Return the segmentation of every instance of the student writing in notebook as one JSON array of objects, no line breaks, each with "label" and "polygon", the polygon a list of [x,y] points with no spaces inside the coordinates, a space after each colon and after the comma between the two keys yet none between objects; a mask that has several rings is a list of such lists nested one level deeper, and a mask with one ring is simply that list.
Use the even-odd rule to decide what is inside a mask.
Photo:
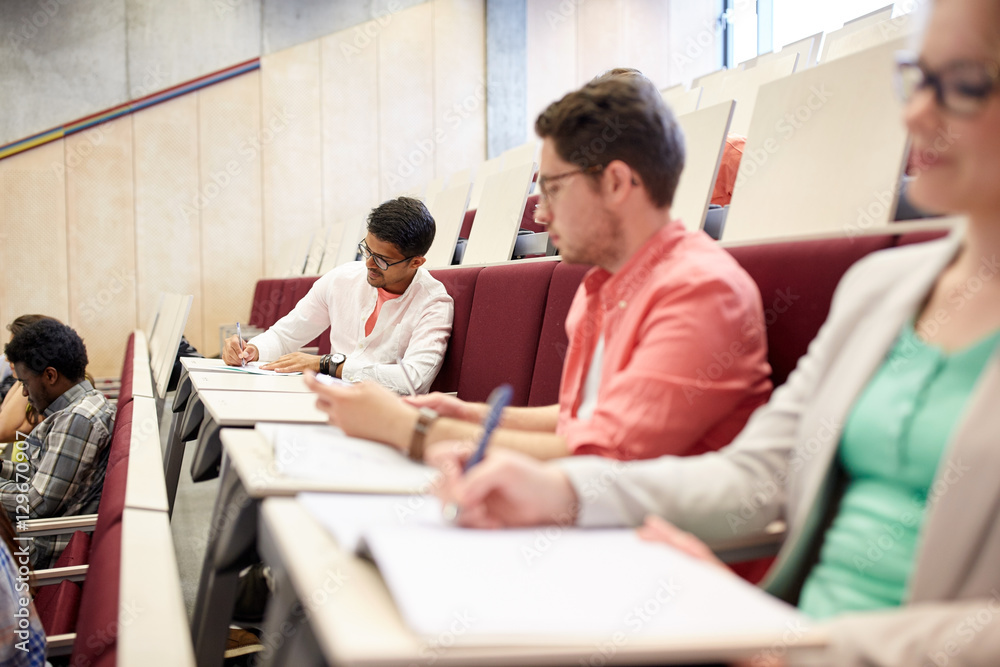
[{"label": "student writing in notebook", "polygon": [[[694,458],[667,457],[624,467],[592,456],[545,464],[497,448],[464,477],[451,474],[442,494],[459,506],[459,522],[473,527],[532,526],[571,516],[581,526],[630,526],[654,515],[643,532],[702,558],[711,559],[710,545],[741,537],[762,536],[775,519],[788,524],[777,560],[763,585],[824,623],[831,639],[826,665],[1000,665],[1000,448],[1000,277],[1000,47],[1000,5],[990,0],[939,0],[934,4],[918,58],[900,60],[898,83],[906,101],[904,117],[919,170],[909,195],[924,209],[966,214],[969,224],[946,239],[873,253],[850,269],[839,284],[827,321],[792,375],[728,448]],[[447,471],[460,456],[442,448],[431,455]],[[946,148],[934,143],[943,135],[953,139]]]},{"label": "student writing in notebook", "polygon": [[[373,381],[399,394],[407,393],[406,381],[396,361],[401,357],[418,392],[428,391],[442,365],[453,321],[453,301],[442,284],[421,267],[435,236],[435,221],[422,203],[414,198],[401,197],[383,203],[369,213],[366,237],[358,244],[363,261],[340,265],[318,279],[293,310],[260,335],[248,340],[243,348],[238,336],[228,338],[221,354],[227,364],[237,366],[243,361],[268,361],[261,368],[281,372],[312,371],[352,381]],[[332,354],[320,356],[296,351],[329,328]]]},{"label": "student writing in notebook", "polygon": [[[728,443],[744,425],[751,412],[765,401],[771,390],[761,298],[754,282],[731,256],[701,232],[687,232],[682,222],[671,218],[671,204],[684,162],[684,140],[675,118],[649,80],[634,72],[611,72],[549,106],[537,119],[536,131],[543,140],[538,181],[541,196],[535,219],[545,224],[564,262],[592,265],[576,293],[565,323],[569,340],[557,405],[508,408],[491,446],[516,449],[542,459],[592,453],[616,459],[641,459],[667,454],[694,454],[714,450]],[[450,438],[473,438],[487,407],[436,394],[406,403],[373,386],[325,387],[313,382],[320,407],[349,434],[386,442],[419,458],[424,444]],[[512,363],[499,348],[496,363]]]}]

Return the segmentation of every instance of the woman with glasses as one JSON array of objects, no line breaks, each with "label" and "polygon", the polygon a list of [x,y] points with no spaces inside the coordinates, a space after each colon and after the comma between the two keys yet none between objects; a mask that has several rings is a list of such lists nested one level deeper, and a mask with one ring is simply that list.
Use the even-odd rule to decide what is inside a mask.
[{"label": "woman with glasses", "polygon": [[[778,519],[787,525],[779,556],[763,585],[821,622],[831,641],[824,665],[1000,665],[1000,355],[1000,97],[997,93],[1000,58],[1000,4],[990,0],[940,0],[933,7],[919,57],[901,60],[899,82],[905,100],[904,121],[911,134],[917,174],[909,195],[921,209],[967,215],[968,225],[944,240],[878,252],[856,264],[841,280],[827,321],[794,372],[727,449],[689,459],[666,457],[617,471],[605,460],[582,457],[544,465],[498,449],[462,478],[452,472],[442,495],[458,505],[461,524],[482,527],[530,525],[569,513],[580,526],[637,525],[649,516],[641,533],[717,564],[708,545],[761,535]],[[429,453],[445,471],[455,470],[455,456],[441,449]],[[781,660],[762,655],[752,664],[774,664]]]}]

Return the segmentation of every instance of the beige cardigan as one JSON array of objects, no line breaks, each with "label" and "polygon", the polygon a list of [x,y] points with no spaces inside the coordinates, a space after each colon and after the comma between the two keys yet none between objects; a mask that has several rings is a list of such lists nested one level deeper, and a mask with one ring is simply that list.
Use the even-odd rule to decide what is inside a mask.
[{"label": "beige cardigan", "polygon": [[[907,320],[913,317],[940,274],[961,246],[961,232],[939,241],[876,252],[853,266],[838,285],[828,319],[789,379],[753,417],[734,443],[720,452],[689,458],[668,457],[625,465],[591,457],[568,458],[558,463],[568,474],[581,499],[580,525],[636,525],[649,513],[658,514],[713,545],[761,533],[773,520],[785,520],[789,528],[775,564],[762,586],[780,597],[794,600],[823,532],[821,527],[834,490],[834,457],[845,421],[857,397],[881,363]],[[833,638],[828,657],[830,665],[1000,665],[1000,355],[992,356],[949,443],[934,484],[904,609],[883,612],[845,615],[825,624]],[[996,258],[984,258],[982,275],[988,280],[997,277]],[[976,303],[974,295],[964,307],[989,308],[1000,304]]]}]

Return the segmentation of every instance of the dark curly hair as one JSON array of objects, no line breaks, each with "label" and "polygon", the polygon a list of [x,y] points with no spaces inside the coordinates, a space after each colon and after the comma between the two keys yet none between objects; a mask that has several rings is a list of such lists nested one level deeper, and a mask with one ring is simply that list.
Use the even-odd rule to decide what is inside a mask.
[{"label": "dark curly hair", "polygon": [[434,219],[421,201],[409,197],[399,197],[383,203],[371,211],[367,220],[367,230],[381,241],[391,243],[406,258],[426,255],[434,239],[436,228]]},{"label": "dark curly hair", "polygon": [[84,379],[88,359],[85,345],[77,333],[70,327],[50,319],[43,319],[28,325],[16,333],[4,349],[9,363],[22,363],[35,373],[40,374],[50,366],[72,382]]}]

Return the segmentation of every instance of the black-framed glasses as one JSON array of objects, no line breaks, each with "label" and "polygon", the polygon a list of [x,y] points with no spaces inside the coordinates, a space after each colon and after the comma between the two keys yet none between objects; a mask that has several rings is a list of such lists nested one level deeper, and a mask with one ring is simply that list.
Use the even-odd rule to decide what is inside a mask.
[{"label": "black-framed glasses", "polygon": [[358,245],[358,250],[364,260],[365,259],[372,258],[376,266],[381,270],[386,270],[390,267],[407,261],[414,258],[411,256],[394,262],[390,262],[380,255],[376,254],[369,248],[364,240],[361,240]]},{"label": "black-framed glasses", "polygon": [[604,169],[604,165],[593,165],[589,167],[576,169],[551,176],[540,176],[537,181],[540,194],[539,201],[539,205],[543,206],[547,200],[552,199],[558,191],[558,189],[552,190],[552,184],[569,177],[579,174],[592,174],[599,173]]},{"label": "black-framed glasses", "polygon": [[967,116],[976,114],[984,108],[990,98],[1000,86],[1000,64],[989,62],[982,62],[962,60],[952,61],[936,71],[931,70],[915,56],[911,54],[902,54],[897,57],[897,71],[896,80],[898,93],[904,102],[909,102],[918,91],[928,87],[933,90],[936,101],[941,108],[957,115]]}]

